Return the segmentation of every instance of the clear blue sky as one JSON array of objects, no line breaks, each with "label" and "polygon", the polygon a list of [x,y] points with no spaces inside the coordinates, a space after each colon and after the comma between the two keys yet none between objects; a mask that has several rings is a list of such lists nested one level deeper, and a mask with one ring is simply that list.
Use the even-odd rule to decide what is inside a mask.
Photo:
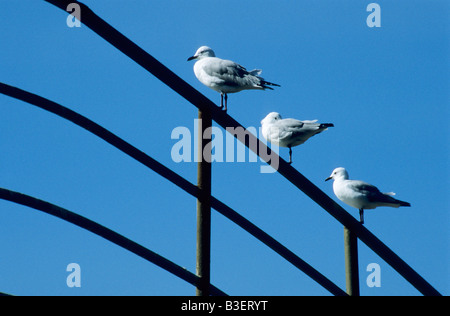
[{"label": "clear blue sky", "polygon": [[[185,61],[202,45],[213,47],[218,57],[235,60],[249,69],[261,68],[266,79],[282,86],[273,91],[245,91],[229,96],[229,113],[244,126],[259,127],[260,120],[274,110],[286,117],[333,122],[336,126],[294,149],[294,167],[335,200],[331,183],[324,181],[335,167],[346,167],[351,178],[365,180],[412,204],[412,208],[382,208],[366,212],[366,226],[443,294],[450,295],[449,140],[449,22],[450,6],[448,1],[377,1],[381,8],[381,28],[368,28],[366,8],[370,1],[201,1],[84,0],[87,6],[213,101],[219,102],[219,94],[198,82],[193,73],[193,63]],[[71,123],[25,103],[0,95],[0,187],[22,192],[64,207],[106,226],[195,272],[196,200],[124,154]],[[86,27],[70,28],[66,25],[66,13],[43,1],[0,1],[0,81],[46,97],[92,119],[194,183],[196,182],[196,163],[174,163],[171,157],[171,131],[183,125],[193,131],[197,109]],[[0,200],[0,291],[21,295],[194,295],[195,288],[148,262],[80,228],[28,208]],[[343,226],[278,174],[260,174],[261,162],[222,163],[213,164],[213,194],[296,253],[341,287],[345,289]],[[236,225],[212,211],[212,283],[230,295],[326,295],[330,294]],[[361,295],[416,295],[420,294],[365,245],[359,243]],[[75,262],[82,267],[82,288],[66,287],[66,265]],[[366,266],[377,262],[381,268],[381,288],[366,287]],[[357,218],[357,210],[339,203]],[[281,149],[280,155],[287,160],[287,149]]]}]

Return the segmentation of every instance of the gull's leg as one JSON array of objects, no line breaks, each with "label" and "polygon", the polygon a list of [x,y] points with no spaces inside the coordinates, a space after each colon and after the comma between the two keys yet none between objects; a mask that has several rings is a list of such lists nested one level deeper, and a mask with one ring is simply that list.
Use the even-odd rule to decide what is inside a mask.
[{"label": "gull's leg", "polygon": [[292,150],[290,146],[289,149],[289,164],[292,164]]},{"label": "gull's leg", "polygon": [[361,207],[361,209],[359,209],[360,219],[360,223],[363,224],[364,224],[364,211]]},{"label": "gull's leg", "polygon": [[225,104],[224,109],[225,113],[227,110],[227,103],[228,97],[226,93],[225,94]]}]

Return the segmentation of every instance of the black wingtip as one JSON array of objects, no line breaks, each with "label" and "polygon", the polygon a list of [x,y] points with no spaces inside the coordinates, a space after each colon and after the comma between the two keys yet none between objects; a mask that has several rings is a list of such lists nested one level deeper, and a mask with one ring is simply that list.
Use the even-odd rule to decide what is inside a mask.
[{"label": "black wingtip", "polygon": [[277,84],[265,81],[261,81],[261,87],[264,89],[268,89],[272,90],[274,89],[268,86],[271,86],[282,87],[278,84]]}]

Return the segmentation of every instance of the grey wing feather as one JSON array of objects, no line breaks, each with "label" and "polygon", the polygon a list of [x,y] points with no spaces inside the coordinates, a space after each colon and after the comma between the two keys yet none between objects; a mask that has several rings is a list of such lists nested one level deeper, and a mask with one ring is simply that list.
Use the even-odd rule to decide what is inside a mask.
[{"label": "grey wing feather", "polygon": [[284,119],[278,122],[278,123],[282,128],[292,132],[301,130],[305,125],[305,123],[299,120],[293,119],[287,118],[289,119]]},{"label": "grey wing feather", "polygon": [[220,62],[215,63],[206,69],[205,70],[209,75],[214,76],[224,81],[227,85],[234,86],[245,86],[264,89],[269,89],[274,90],[269,86],[280,86],[277,84],[266,81],[262,77],[258,76],[263,72],[259,69],[256,69],[249,71],[244,67],[237,63],[229,60],[220,60]]},{"label": "grey wing feather", "polygon": [[286,131],[290,132],[294,136],[301,136],[306,134],[311,135],[315,134],[315,132],[319,130],[321,126],[317,121],[318,120],[310,121],[302,121],[294,119],[285,119],[282,121],[286,127]]},{"label": "grey wing feather", "polygon": [[370,184],[366,183],[362,181],[355,181],[352,185],[356,192],[357,191],[367,196],[368,201],[373,202],[395,203],[397,202],[397,200],[388,195],[383,193],[376,187]]},{"label": "grey wing feather", "polygon": [[227,60],[222,60],[216,63],[211,63],[205,70],[208,74],[218,78],[227,82],[228,84],[233,83],[238,84],[242,84],[242,82],[237,82],[237,80],[242,81],[240,80],[245,80],[249,73],[244,67],[234,62]]},{"label": "grey wing feather", "polygon": [[382,194],[377,187],[365,182],[356,180],[353,180],[351,183],[351,188],[357,192],[361,193],[365,195],[370,196],[375,195]]},{"label": "grey wing feather", "polygon": [[284,119],[280,121],[275,125],[278,125],[280,132],[280,138],[282,139],[285,137],[297,136],[302,134],[306,131],[302,128],[306,125],[301,121],[293,119]]}]

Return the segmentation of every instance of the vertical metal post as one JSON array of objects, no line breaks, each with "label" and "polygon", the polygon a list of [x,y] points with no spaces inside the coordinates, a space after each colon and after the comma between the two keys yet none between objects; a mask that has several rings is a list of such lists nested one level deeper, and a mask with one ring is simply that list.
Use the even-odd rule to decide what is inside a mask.
[{"label": "vertical metal post", "polygon": [[211,236],[211,134],[212,118],[210,113],[199,111],[198,132],[198,160],[197,183],[199,190],[199,196],[197,200],[197,255],[196,272],[200,279],[200,283],[196,290],[196,296],[209,296],[210,274],[210,258]]},{"label": "vertical metal post", "polygon": [[356,234],[346,227],[344,227],[344,237],[345,259],[346,285],[347,294],[351,296],[360,296],[359,280],[358,261],[358,257],[357,238]]}]

